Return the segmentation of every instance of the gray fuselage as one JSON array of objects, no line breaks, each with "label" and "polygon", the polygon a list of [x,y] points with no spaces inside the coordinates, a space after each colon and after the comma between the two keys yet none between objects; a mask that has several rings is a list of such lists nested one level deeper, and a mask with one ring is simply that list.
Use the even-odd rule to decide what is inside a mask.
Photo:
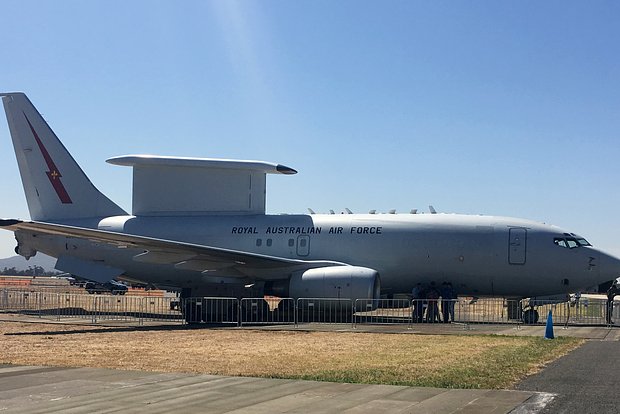
[{"label": "gray fuselage", "polygon": [[[557,240],[577,237],[558,227],[515,218],[448,214],[353,214],[317,215],[227,215],[152,217],[119,216],[103,219],[98,224],[99,229],[218,247],[279,257],[307,260],[329,260],[378,270],[383,293],[407,293],[418,282],[451,282],[460,294],[476,296],[497,296],[520,297],[551,295],[577,291],[614,279],[620,274],[620,263],[616,258],[587,245],[576,245],[572,248]],[[37,249],[54,256],[68,253],[90,260],[94,258],[107,265],[123,269],[129,278],[153,284],[176,287],[209,285],[226,276],[226,270],[208,275],[178,269],[171,265],[163,266],[137,262],[132,258],[140,252],[130,249],[123,250],[98,247],[76,239],[73,245],[50,238],[39,240]],[[273,280],[287,279],[291,274],[273,274]],[[244,283],[253,282],[250,274]]]}]

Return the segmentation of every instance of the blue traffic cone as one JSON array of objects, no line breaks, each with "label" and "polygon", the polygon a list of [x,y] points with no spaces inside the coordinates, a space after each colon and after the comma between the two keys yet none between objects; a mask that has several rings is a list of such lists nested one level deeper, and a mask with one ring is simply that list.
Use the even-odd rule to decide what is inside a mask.
[{"label": "blue traffic cone", "polygon": [[552,312],[550,309],[547,318],[545,334],[544,338],[547,339],[554,339],[553,325]]}]

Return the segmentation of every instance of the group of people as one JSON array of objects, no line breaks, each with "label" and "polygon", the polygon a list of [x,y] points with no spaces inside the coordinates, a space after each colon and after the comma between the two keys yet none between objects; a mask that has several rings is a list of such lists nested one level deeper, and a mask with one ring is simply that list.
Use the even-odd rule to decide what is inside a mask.
[{"label": "group of people", "polygon": [[[457,298],[457,293],[450,282],[443,282],[439,288],[433,281],[428,285],[418,282],[412,290],[413,308],[413,322],[418,323],[425,322],[430,323],[441,322],[448,323],[454,320],[454,316],[455,302]],[[441,314],[440,316],[439,303],[441,303]]]}]

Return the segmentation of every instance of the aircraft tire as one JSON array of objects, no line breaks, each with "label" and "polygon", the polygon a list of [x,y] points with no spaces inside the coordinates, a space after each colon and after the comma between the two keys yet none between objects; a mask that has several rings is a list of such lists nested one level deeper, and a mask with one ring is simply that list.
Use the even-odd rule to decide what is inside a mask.
[{"label": "aircraft tire", "polygon": [[522,319],[525,324],[534,324],[538,323],[539,317],[538,311],[535,309],[529,309],[523,312],[523,319]]}]

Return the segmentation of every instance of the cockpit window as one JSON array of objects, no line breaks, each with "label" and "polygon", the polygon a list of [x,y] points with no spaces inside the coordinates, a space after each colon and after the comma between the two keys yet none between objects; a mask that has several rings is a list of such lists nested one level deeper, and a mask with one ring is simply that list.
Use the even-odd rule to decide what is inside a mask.
[{"label": "cockpit window", "polygon": [[591,244],[584,238],[576,234],[572,233],[571,234],[577,241],[580,246],[591,246]]},{"label": "cockpit window", "polygon": [[592,246],[585,238],[579,236],[572,233],[565,233],[565,237],[557,237],[553,239],[554,244],[558,245],[558,246],[571,249],[576,248],[583,246]]}]

